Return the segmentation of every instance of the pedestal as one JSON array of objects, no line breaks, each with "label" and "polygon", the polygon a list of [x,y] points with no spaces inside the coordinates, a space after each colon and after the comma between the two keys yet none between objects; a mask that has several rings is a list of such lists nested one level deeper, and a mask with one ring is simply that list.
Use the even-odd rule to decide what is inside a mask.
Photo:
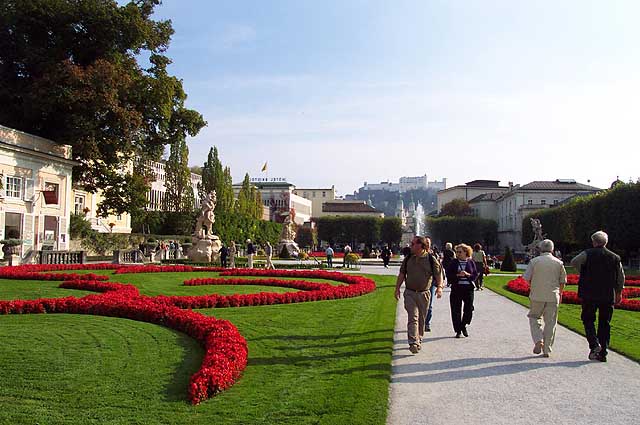
[{"label": "pedestal", "polygon": [[202,239],[194,240],[193,245],[189,251],[188,256],[189,260],[193,262],[213,262],[219,260],[219,252],[222,245],[218,236],[213,235]]}]

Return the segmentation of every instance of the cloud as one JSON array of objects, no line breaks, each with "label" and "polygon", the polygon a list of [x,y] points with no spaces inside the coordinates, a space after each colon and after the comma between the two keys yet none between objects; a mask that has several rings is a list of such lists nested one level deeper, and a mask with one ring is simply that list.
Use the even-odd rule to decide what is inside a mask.
[{"label": "cloud", "polygon": [[256,40],[256,31],[252,26],[240,24],[235,24],[226,26],[222,33],[217,35],[218,40],[217,44],[224,49],[232,49],[252,42]]}]

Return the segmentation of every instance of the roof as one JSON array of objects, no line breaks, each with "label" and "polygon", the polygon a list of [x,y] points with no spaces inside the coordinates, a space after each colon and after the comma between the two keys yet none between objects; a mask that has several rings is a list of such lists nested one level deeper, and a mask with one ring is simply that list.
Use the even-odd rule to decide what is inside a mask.
[{"label": "roof", "polygon": [[322,212],[334,212],[357,213],[382,213],[382,211],[368,205],[364,201],[358,202],[346,202],[327,202],[323,203],[322,208]]},{"label": "roof", "polygon": [[503,195],[503,193],[501,192],[490,192],[492,193],[487,193],[479,195],[473,198],[468,201],[469,203],[485,201],[495,201]]},{"label": "roof", "polygon": [[[258,188],[280,187],[295,187],[295,185],[291,183],[285,182],[257,182],[253,181],[249,184]],[[243,183],[235,183],[237,184],[233,184],[233,187],[242,187]]]},{"label": "roof", "polygon": [[506,190],[510,188],[507,186],[500,186],[499,181],[491,180],[475,180],[462,185],[458,185],[454,186],[444,189],[438,191],[438,193],[442,192],[451,191],[457,189],[479,188],[486,189],[502,189]]},{"label": "roof", "polygon": [[574,180],[564,179],[558,179],[554,181],[534,181],[520,187],[518,190],[546,190],[569,191],[599,191],[599,188],[577,182]]}]

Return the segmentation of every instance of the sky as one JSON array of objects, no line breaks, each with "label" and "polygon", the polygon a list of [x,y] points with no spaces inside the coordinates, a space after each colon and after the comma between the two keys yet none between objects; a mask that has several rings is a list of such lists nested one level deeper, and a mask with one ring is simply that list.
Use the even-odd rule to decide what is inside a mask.
[{"label": "sky", "polygon": [[568,178],[606,188],[618,177],[624,181],[640,178],[640,115],[640,2],[633,0],[547,0],[525,1],[501,0],[219,0],[165,0],[156,10],[155,19],[171,19],[175,32],[167,54],[173,61],[169,72],[182,79],[188,97],[187,106],[202,112],[209,125],[189,141],[190,165],[202,165],[211,146],[217,146],[223,163],[230,166],[236,183],[248,172],[252,177],[265,177],[260,168],[268,162],[268,177],[282,177],[299,187],[335,187],[339,195],[349,194],[367,182],[396,181],[402,176],[427,175],[429,180],[447,178],[448,187],[479,178],[526,184],[531,181]]}]

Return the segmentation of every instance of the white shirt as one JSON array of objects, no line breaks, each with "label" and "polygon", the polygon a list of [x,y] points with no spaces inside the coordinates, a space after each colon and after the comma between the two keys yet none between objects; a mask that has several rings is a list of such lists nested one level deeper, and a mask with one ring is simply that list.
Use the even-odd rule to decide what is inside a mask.
[{"label": "white shirt", "polygon": [[559,297],[560,285],[567,283],[566,271],[561,260],[557,259],[548,253],[543,253],[539,256],[532,259],[529,263],[523,278],[529,282],[531,287],[529,297],[531,301],[552,302],[559,303]]}]

